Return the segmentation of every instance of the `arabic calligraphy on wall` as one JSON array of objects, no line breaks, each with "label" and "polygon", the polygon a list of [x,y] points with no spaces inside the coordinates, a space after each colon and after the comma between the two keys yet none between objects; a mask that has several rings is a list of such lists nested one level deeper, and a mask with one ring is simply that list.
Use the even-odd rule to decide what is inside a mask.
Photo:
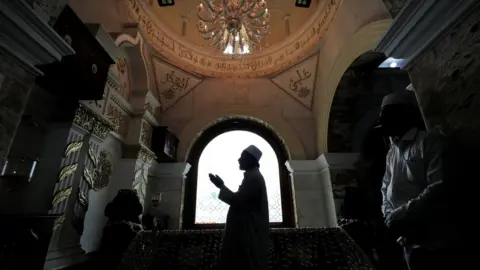
[{"label": "arabic calligraphy on wall", "polygon": [[313,100],[313,96],[315,89],[315,85],[318,54],[311,57],[300,63],[296,66],[280,74],[271,80],[288,94],[298,101],[307,108],[311,109]]},{"label": "arabic calligraphy on wall", "polygon": [[316,19],[311,21],[310,27],[299,36],[292,36],[292,43],[286,46],[278,47],[262,54],[262,56],[237,60],[226,59],[221,56],[214,56],[208,55],[199,51],[194,51],[177,42],[176,40],[160,29],[165,29],[158,20],[148,6],[146,2],[137,0],[125,0],[129,15],[137,22],[144,31],[149,42],[157,51],[168,58],[170,62],[184,69],[193,71],[207,76],[224,77],[243,77],[248,78],[266,75],[279,71],[290,66],[310,52],[315,45],[322,39],[328,28],[329,23],[331,22],[342,1],[336,0],[331,0],[326,3],[324,9],[316,15]]},{"label": "arabic calligraphy on wall", "polygon": [[190,77],[178,77],[174,70],[171,71],[166,73],[165,76],[164,80],[160,79],[160,83],[167,85],[167,90],[161,92],[162,96],[166,99],[173,99],[177,93],[180,93],[185,90],[188,86],[189,81]]},{"label": "arabic calligraphy on wall", "polygon": [[308,97],[311,93],[312,91],[313,90],[306,85],[307,80],[313,75],[305,69],[300,70],[298,68],[295,75],[291,78],[290,79],[290,84],[289,86],[291,91],[296,94],[299,98],[304,98]]},{"label": "arabic calligraphy on wall", "polygon": [[201,82],[201,80],[195,77],[180,70],[174,68],[158,59],[154,59],[154,71],[156,79],[157,84],[158,96],[162,104],[163,109],[165,110],[169,107],[174,104]]}]

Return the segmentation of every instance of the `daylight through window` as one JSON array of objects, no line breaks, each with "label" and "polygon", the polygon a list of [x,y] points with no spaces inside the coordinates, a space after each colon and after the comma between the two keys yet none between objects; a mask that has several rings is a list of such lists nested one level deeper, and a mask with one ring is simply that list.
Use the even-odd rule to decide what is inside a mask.
[{"label": "daylight through window", "polygon": [[251,132],[245,131],[231,131],[222,134],[213,139],[205,148],[202,153],[198,164],[195,224],[214,224],[225,223],[229,206],[218,199],[219,190],[209,180],[208,173],[218,174],[224,181],[226,186],[233,191],[237,191],[243,179],[243,171],[239,170],[238,158],[243,150],[251,144],[257,146],[263,153],[260,163],[260,170],[265,179],[268,195],[270,222],[283,222],[278,159],[273,149],[267,141],[261,137]]}]

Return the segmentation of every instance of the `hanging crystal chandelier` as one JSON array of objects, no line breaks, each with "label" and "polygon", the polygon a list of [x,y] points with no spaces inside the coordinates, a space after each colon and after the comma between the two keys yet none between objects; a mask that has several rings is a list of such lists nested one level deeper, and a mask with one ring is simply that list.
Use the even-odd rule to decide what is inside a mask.
[{"label": "hanging crystal chandelier", "polygon": [[201,0],[198,9],[198,28],[204,39],[211,41],[213,46],[220,52],[233,57],[252,53],[255,49],[260,49],[263,37],[269,32],[269,14],[266,0]]}]

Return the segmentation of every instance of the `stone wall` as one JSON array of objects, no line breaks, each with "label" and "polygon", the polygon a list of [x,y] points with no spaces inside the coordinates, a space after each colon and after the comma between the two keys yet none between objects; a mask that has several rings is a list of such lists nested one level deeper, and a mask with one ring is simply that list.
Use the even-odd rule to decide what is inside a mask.
[{"label": "stone wall", "polygon": [[6,55],[2,55],[0,51],[0,133],[0,164],[4,163],[1,160],[7,156],[8,154],[23,112],[25,105],[25,100],[27,100],[31,88],[33,84],[33,76],[26,79],[16,73],[16,71],[11,72],[16,69],[22,71],[21,68],[10,60],[8,60]]},{"label": "stone wall", "polygon": [[328,148],[329,152],[362,152],[362,148],[363,142],[367,134],[374,125],[379,114],[381,102],[384,96],[396,91],[404,91],[406,86],[410,83],[407,72],[396,69],[377,69],[373,70],[353,69],[348,69],[342,77],[337,87],[331,109],[329,118],[328,139]]},{"label": "stone wall", "polygon": [[395,18],[401,10],[408,0],[382,0],[389,11],[392,17]]},{"label": "stone wall", "polygon": [[480,122],[478,117],[480,108],[480,99],[477,94],[480,83],[480,23],[478,19],[480,15],[480,8],[475,8],[463,20],[447,31],[431,46],[418,57],[409,70],[410,76],[429,128],[438,127],[447,135],[458,135],[465,141],[478,144],[478,135],[480,131]]}]

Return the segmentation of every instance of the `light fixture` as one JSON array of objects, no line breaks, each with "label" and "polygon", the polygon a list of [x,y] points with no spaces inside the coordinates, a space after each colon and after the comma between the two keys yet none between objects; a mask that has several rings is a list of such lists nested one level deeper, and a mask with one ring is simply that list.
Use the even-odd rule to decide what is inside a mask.
[{"label": "light fixture", "polygon": [[158,0],[158,3],[160,7],[170,6],[174,6],[175,5],[175,1],[173,0]]},{"label": "light fixture", "polygon": [[8,191],[12,191],[20,189],[29,183],[33,177],[36,167],[39,161],[35,159],[31,159],[24,157],[20,158],[9,158],[4,161],[2,165],[2,169],[0,173],[0,177],[1,183],[0,182],[1,189]]},{"label": "light fixture", "polygon": [[163,193],[157,193],[153,195],[151,199],[152,205],[153,208],[157,207],[160,203],[162,198]]},{"label": "light fixture", "polygon": [[377,67],[382,68],[403,68],[404,64],[404,59],[398,59],[391,57],[388,58]]},{"label": "light fixture", "polygon": [[221,53],[233,57],[252,53],[255,50],[261,48],[263,37],[269,33],[269,20],[270,14],[268,10],[266,0],[201,0],[198,9],[198,29],[204,39],[211,41],[213,46]]},{"label": "light fixture", "polygon": [[311,4],[312,1],[310,0],[295,0],[295,6],[298,7],[305,8],[309,8]]}]

